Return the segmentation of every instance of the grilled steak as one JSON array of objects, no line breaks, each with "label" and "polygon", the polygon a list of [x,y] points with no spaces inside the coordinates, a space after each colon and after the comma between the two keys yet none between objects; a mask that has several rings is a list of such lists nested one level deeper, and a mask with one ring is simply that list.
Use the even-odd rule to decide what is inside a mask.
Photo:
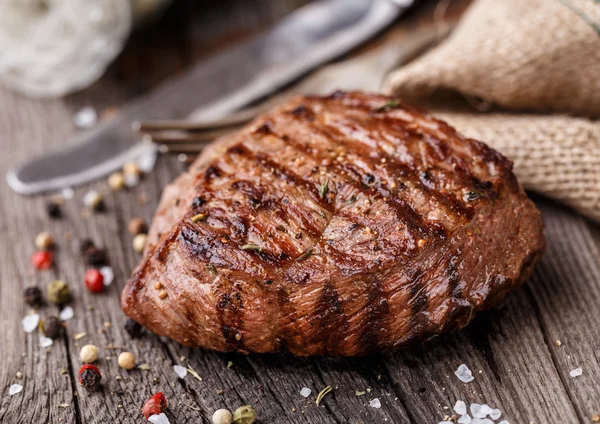
[{"label": "grilled steak", "polygon": [[390,98],[378,95],[337,92],[328,97],[300,97],[263,116],[237,134],[217,142],[205,151],[189,171],[164,190],[145,254],[121,296],[124,313],[159,335],[168,336],[183,344],[224,351],[267,352],[286,350],[298,355],[359,355],[396,347],[416,339],[425,339],[465,325],[475,314],[500,302],[508,292],[528,278],[545,245],[540,215],[513,175],[511,162],[482,143],[462,137],[448,125]]}]

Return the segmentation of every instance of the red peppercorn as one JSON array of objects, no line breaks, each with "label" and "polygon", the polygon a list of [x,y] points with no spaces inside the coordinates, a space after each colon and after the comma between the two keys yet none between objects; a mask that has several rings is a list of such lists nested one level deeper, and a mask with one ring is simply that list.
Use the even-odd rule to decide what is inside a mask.
[{"label": "red peppercorn", "polygon": [[147,421],[151,415],[157,415],[166,411],[167,407],[167,402],[165,397],[162,392],[159,392],[154,395],[147,401],[143,407],[142,412]]},{"label": "red peppercorn", "polygon": [[46,270],[50,269],[52,265],[53,257],[52,253],[47,251],[36,251],[31,257],[31,262],[34,267],[38,270]]},{"label": "red peppercorn", "polygon": [[94,269],[90,269],[86,271],[84,277],[84,281],[85,285],[89,291],[95,293],[99,293],[103,291],[104,287],[104,278],[102,274],[98,270]]},{"label": "red peppercorn", "polygon": [[86,364],[81,367],[79,371],[79,384],[86,388],[89,391],[94,391],[98,389],[100,385],[101,378],[101,374],[98,368],[94,365]]}]

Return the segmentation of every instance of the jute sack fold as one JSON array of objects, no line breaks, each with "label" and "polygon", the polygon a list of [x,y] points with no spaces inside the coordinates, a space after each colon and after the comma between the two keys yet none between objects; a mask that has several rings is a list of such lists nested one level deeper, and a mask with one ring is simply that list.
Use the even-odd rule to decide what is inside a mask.
[{"label": "jute sack fold", "polygon": [[[600,41],[600,0],[477,0],[467,12],[451,36],[442,44],[408,65],[391,73],[384,86],[385,91],[417,103],[426,103],[431,111],[457,128],[465,135],[485,142],[514,160],[516,173],[525,188],[536,191],[566,204],[590,218],[600,222],[600,121]],[[476,98],[493,107],[494,112],[482,112],[475,109],[453,108],[448,101],[447,92],[459,93],[466,98]]]}]

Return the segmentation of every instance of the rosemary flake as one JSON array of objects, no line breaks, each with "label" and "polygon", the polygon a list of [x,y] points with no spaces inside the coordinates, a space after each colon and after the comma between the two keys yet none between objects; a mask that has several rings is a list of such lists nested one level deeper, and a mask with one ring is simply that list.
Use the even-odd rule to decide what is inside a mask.
[{"label": "rosemary flake", "polygon": [[57,407],[62,408],[66,408],[72,406],[68,403],[60,403],[62,404],[58,404]]},{"label": "rosemary flake", "polygon": [[313,248],[311,247],[295,259],[297,260],[295,261],[301,261],[307,259],[313,252]]},{"label": "rosemary flake", "polygon": [[387,110],[390,109],[398,107],[400,105],[400,101],[397,99],[392,99],[384,104],[384,105],[374,110],[377,112],[382,112]]},{"label": "rosemary flake", "polygon": [[358,389],[355,393],[356,396],[362,396],[366,394],[366,392],[364,391],[358,391]]},{"label": "rosemary flake", "polygon": [[241,248],[243,250],[252,250],[260,252],[262,251],[262,247],[256,244],[252,243],[247,243],[249,244],[242,245]]},{"label": "rosemary flake", "polygon": [[187,368],[189,373],[198,380],[202,382],[204,380],[200,376],[189,364]]},{"label": "rosemary flake", "polygon": [[329,178],[327,177],[321,186],[319,192],[320,197],[323,198],[327,194],[328,190]]},{"label": "rosemary flake", "polygon": [[151,368],[149,364],[148,363],[144,363],[140,365],[137,368],[141,370],[151,370]]},{"label": "rosemary flake", "polygon": [[466,193],[465,193],[463,197],[464,201],[469,202],[479,199],[479,198],[483,197],[482,194],[474,191],[470,191]]},{"label": "rosemary flake", "polygon": [[76,333],[74,336],[74,340],[77,341],[82,339],[87,336],[87,332],[79,332],[81,333]]},{"label": "rosemary flake", "polygon": [[233,361],[229,360],[231,361],[228,361],[227,366],[228,369],[232,367],[233,365]]},{"label": "rosemary flake", "polygon": [[196,215],[192,217],[191,216],[191,221],[195,223],[202,221],[206,219],[208,215],[207,213],[200,213]]},{"label": "rosemary flake", "polygon": [[325,388],[320,392],[319,393],[316,400],[316,405],[318,406],[325,396],[333,390],[331,386],[328,386]]}]

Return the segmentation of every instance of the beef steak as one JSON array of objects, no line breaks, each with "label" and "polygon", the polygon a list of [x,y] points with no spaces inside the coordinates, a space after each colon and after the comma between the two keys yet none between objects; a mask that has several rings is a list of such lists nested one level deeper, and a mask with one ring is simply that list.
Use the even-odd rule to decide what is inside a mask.
[{"label": "beef steak", "polygon": [[151,229],[149,247],[122,294],[122,307],[126,314],[159,335],[165,335],[185,345],[225,351],[259,352],[288,351],[298,355],[359,355],[396,347],[416,339],[425,339],[467,324],[475,314],[500,302],[511,289],[526,281],[545,246],[541,216],[514,176],[510,160],[480,142],[463,137],[445,123],[392,99],[381,95],[337,92],[327,97],[299,97],[261,117],[235,135],[219,140],[205,151],[188,172],[166,188]]}]

